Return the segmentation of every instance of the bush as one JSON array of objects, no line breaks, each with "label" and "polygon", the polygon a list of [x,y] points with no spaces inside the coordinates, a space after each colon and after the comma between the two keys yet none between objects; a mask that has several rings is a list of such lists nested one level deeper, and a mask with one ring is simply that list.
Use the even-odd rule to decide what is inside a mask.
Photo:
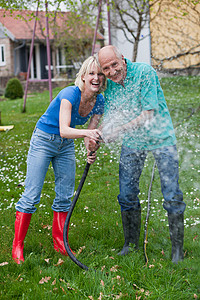
[{"label": "bush", "polygon": [[11,99],[22,98],[24,94],[23,88],[21,82],[20,83],[19,79],[15,78],[11,78],[7,83],[4,96],[7,98]]}]

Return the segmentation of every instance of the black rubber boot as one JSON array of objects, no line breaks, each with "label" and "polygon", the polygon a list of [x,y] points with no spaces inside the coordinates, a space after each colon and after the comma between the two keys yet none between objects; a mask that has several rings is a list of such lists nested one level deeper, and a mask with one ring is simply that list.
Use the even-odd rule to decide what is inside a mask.
[{"label": "black rubber boot", "polygon": [[180,261],[183,260],[184,256],[183,248],[184,232],[184,214],[168,214],[169,229],[171,242],[172,244],[172,250],[171,254],[172,262],[177,264],[179,260]]},{"label": "black rubber boot", "polygon": [[125,242],[123,247],[121,251],[117,254],[120,255],[127,255],[131,250],[132,249],[131,244],[136,248],[134,249],[138,249],[139,245],[139,241],[141,224],[141,208],[137,209],[139,210],[134,210],[132,209],[127,211],[123,211],[121,212],[123,228]]}]

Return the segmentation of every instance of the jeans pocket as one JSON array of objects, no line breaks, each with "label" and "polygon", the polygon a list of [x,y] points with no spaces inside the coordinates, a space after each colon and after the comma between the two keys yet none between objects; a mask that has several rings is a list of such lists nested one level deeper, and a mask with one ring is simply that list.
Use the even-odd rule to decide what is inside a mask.
[{"label": "jeans pocket", "polygon": [[52,135],[36,128],[35,133],[34,131],[34,136],[44,141],[50,141],[52,139]]}]

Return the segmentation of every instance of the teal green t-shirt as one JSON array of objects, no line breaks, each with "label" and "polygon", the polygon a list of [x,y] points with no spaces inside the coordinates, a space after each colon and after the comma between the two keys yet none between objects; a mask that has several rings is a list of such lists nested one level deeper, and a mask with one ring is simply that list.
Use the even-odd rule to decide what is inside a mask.
[{"label": "teal green t-shirt", "polygon": [[127,67],[127,75],[124,81],[125,88],[121,85],[110,80],[107,83],[107,88],[104,94],[105,98],[104,119],[107,123],[113,120],[114,113],[119,116],[118,124],[124,124],[129,122],[141,114],[144,110],[154,110],[154,115],[153,119],[137,129],[130,130],[124,134],[123,141],[123,145],[134,149],[151,150],[166,146],[171,146],[176,143],[176,139],[172,122],[164,96],[163,92],[161,87],[155,70],[150,66],[144,63],[132,63],[130,60],[126,59]]}]

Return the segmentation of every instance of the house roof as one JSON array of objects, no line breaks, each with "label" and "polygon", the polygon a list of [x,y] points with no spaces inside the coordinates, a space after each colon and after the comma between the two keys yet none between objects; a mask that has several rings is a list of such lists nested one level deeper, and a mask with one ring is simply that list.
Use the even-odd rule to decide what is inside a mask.
[{"label": "house roof", "polygon": [[[35,21],[36,11],[30,11],[26,10],[22,11],[11,11],[0,9],[0,25],[3,24],[5,34],[11,38],[17,40],[31,40]],[[70,29],[70,21],[67,25],[67,23],[72,16],[71,12],[57,12],[55,15],[49,12],[49,38],[54,39],[56,35],[55,31],[62,32],[68,30],[69,34],[74,35],[74,31],[78,30],[79,39],[85,37],[92,39],[94,34],[94,29],[87,25],[81,23],[80,18],[77,17],[77,21],[75,27]],[[35,39],[42,40],[46,38],[46,11],[38,11],[37,24],[36,26]],[[105,38],[99,33],[97,33],[97,40],[102,40]],[[79,26],[76,25],[79,23]]]}]

